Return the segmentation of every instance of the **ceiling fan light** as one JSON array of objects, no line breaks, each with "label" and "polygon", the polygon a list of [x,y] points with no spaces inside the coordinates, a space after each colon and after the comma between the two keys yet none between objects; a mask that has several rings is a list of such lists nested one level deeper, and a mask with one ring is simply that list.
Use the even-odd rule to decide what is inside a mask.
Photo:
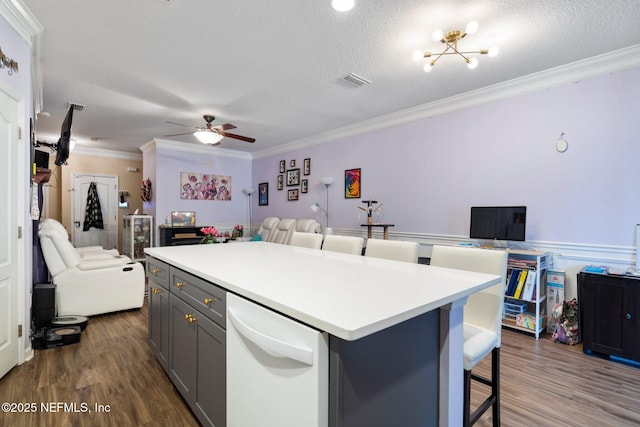
[{"label": "ceiling fan light", "polygon": [[467,65],[469,69],[474,69],[476,68],[478,64],[478,60],[475,58],[470,58]]},{"label": "ceiling fan light", "polygon": [[201,142],[205,144],[214,145],[219,144],[223,136],[217,132],[211,130],[205,129],[207,130],[199,130],[194,132],[193,135]]},{"label": "ceiling fan light", "polygon": [[354,0],[332,0],[332,6],[335,10],[343,12],[352,9],[354,5]]},{"label": "ceiling fan light", "polygon": [[499,52],[499,48],[496,46],[492,46],[494,47],[489,48],[488,52],[488,56],[493,57],[497,56]]}]

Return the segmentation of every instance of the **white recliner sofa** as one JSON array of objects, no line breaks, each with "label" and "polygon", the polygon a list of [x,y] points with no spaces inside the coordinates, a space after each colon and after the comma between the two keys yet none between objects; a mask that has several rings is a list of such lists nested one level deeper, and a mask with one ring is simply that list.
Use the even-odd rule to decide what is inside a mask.
[{"label": "white recliner sofa", "polygon": [[265,217],[258,230],[258,234],[260,234],[263,241],[285,244],[290,244],[292,236],[294,232],[311,233],[321,233],[321,226],[315,219],[297,219],[289,218]]},{"label": "white recliner sofa", "polygon": [[97,249],[80,254],[67,238],[66,230],[63,236],[58,226],[50,221],[41,221],[38,233],[44,259],[56,288],[56,307],[58,316],[71,315],[79,315],[88,316],[143,307],[145,284],[145,275],[143,266],[137,262],[132,262],[127,256],[113,255],[112,251]]}]

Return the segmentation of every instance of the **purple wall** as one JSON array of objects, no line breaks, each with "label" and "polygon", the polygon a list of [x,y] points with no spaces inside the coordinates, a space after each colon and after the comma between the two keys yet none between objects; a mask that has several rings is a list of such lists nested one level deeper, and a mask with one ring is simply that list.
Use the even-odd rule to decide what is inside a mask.
[{"label": "purple wall", "polygon": [[[291,217],[315,217],[324,225],[324,213],[314,214],[308,207],[316,201],[326,207],[326,193],[320,177],[334,176],[334,183],[329,189],[330,227],[359,229],[363,219],[357,206],[363,206],[361,201],[372,198],[384,203],[381,216],[376,220],[394,223],[393,231],[468,237],[470,205],[526,205],[528,209],[527,240],[634,246],[634,225],[640,222],[640,150],[638,113],[640,109],[640,67],[630,70],[541,91],[534,94],[495,102],[257,160],[253,162],[253,186],[257,189],[260,182],[269,182],[269,206],[258,206],[257,196],[253,198],[254,224],[268,216]],[[312,162],[309,183],[309,192],[296,201],[287,201],[286,180],[283,192],[276,190],[279,161],[295,159],[298,168],[308,156]],[[344,169],[362,168],[362,199],[344,199]],[[555,151],[555,142],[563,131],[570,147],[564,154]]]},{"label": "purple wall", "polygon": [[[155,164],[155,180],[151,178],[155,189],[163,189],[154,195],[153,205],[145,206],[145,210],[152,211],[155,215],[156,221],[160,224],[174,211],[196,211],[197,225],[213,225],[220,226],[226,223],[248,223],[248,198],[241,190],[250,187],[251,163],[250,158],[238,158],[215,154],[221,151],[207,147],[201,152],[182,152],[160,146],[150,155],[145,154],[145,174],[147,170],[147,158],[151,164]],[[227,201],[186,200],[180,199],[180,172],[191,172],[203,174],[231,176],[232,180],[231,187],[232,199]]]}]

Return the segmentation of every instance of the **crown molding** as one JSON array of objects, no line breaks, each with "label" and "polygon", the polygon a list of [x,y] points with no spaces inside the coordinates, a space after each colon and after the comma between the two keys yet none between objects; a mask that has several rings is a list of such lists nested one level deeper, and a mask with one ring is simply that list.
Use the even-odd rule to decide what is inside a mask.
[{"label": "crown molding", "polygon": [[146,153],[154,150],[163,149],[187,153],[211,155],[222,157],[235,158],[248,160],[252,160],[252,154],[235,150],[231,150],[215,146],[210,147],[204,144],[194,144],[169,140],[158,138],[154,138],[153,140],[146,143],[138,148],[144,153]]},{"label": "crown molding", "polygon": [[514,79],[425,104],[327,131],[321,134],[302,139],[277,147],[253,153],[253,158],[257,159],[290,152],[299,149],[407,123],[505,99],[522,96],[547,89],[640,66],[640,45],[634,45],[629,47]]},{"label": "crown molding", "polygon": [[76,145],[70,156],[75,154],[92,156],[113,158],[129,160],[133,160],[142,161],[142,154],[128,152],[89,147],[85,147]]},{"label": "crown molding", "polygon": [[29,45],[33,45],[33,41],[34,37],[40,34],[44,29],[27,7],[19,0],[0,0],[0,14],[12,27]]}]

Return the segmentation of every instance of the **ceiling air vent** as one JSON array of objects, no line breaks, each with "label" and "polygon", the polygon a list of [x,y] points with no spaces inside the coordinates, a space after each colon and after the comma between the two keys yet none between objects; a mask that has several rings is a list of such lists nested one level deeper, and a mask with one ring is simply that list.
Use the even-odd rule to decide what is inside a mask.
[{"label": "ceiling air vent", "polygon": [[85,106],[83,105],[70,102],[69,103],[68,108],[73,108],[74,111],[83,111],[83,110]]},{"label": "ceiling air vent", "polygon": [[372,83],[371,82],[371,81],[365,78],[353,73],[350,73],[350,74],[344,77],[343,80],[352,85],[358,87]]}]

